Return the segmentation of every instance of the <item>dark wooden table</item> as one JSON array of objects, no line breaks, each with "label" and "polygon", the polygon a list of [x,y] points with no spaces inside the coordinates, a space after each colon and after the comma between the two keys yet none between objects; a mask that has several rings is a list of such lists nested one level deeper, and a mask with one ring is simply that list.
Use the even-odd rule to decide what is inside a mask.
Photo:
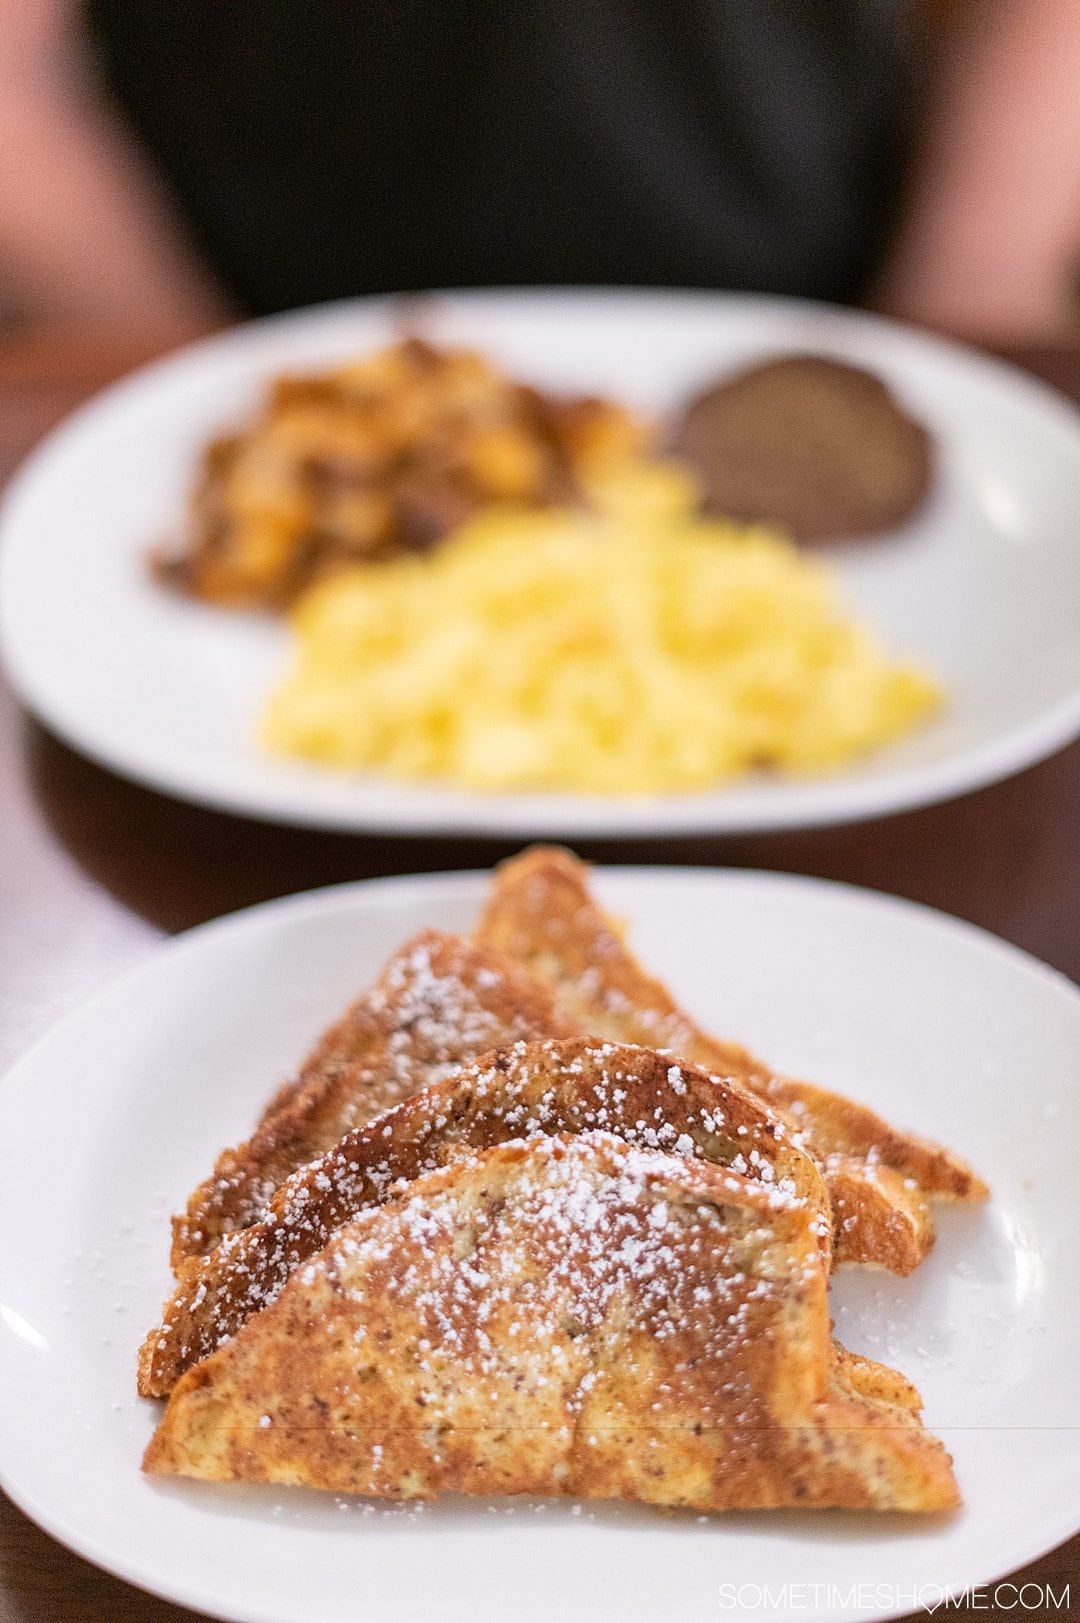
[{"label": "dark wooden table", "polygon": [[[313,886],[376,875],[488,865],[513,849],[506,841],[341,836],[267,825],[191,807],[123,781],[71,751],[25,714],[0,678],[0,1066],[93,989],[150,951],[159,937],[256,901]],[[581,854],[601,861],[678,862],[764,867],[841,879],[922,901],[982,925],[1080,980],[1080,743],[1008,782],[936,808],[837,829],[743,837],[584,843]],[[159,1623],[193,1616],[100,1573],[43,1534],[0,1493],[0,1623]],[[141,358],[134,349],[64,340],[0,346],[0,477],[6,477],[37,438],[84,398]],[[1026,1581],[1073,1589],[1072,1612],[1016,1612],[1015,1616],[1080,1616],[1080,1536],[1025,1569]],[[1080,403],[1079,349],[1024,353],[1014,358]]]}]

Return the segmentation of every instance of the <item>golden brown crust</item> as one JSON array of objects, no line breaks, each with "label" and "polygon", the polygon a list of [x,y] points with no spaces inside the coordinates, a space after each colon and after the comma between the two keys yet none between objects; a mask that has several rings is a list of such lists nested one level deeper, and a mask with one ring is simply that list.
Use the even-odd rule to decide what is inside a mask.
[{"label": "golden brown crust", "polygon": [[912,1382],[898,1371],[850,1351],[834,1341],[832,1345],[834,1364],[832,1379],[834,1385],[876,1403],[882,1403],[905,1410],[915,1416],[920,1415],[922,1407],[921,1396]]},{"label": "golden brown crust", "polygon": [[837,1218],[837,1234],[848,1220],[837,1260],[869,1262],[908,1273],[929,1250],[935,1232],[925,1199],[982,1200],[988,1192],[984,1182],[951,1150],[893,1127],[865,1107],[815,1085],[780,1076],[740,1045],[712,1038],[679,1007],[663,985],[643,971],[588,892],[586,866],[566,850],[537,846],[497,868],[493,890],[475,933],[478,939],[553,984],[564,1007],[588,1029],[606,1037],[667,1048],[717,1074],[733,1076],[771,1103],[830,1179],[834,1175],[845,1209]]},{"label": "golden brown crust", "polygon": [[292,1277],[277,1301],[180,1381],[144,1458],[145,1470],[215,1480],[286,1483],[393,1498],[531,1493],[632,1499],[704,1510],[798,1505],[911,1510],[947,1510],[959,1501],[947,1454],[919,1424],[905,1382],[890,1396],[887,1380],[830,1348],[824,1257],[807,1207],[709,1164],[632,1147],[604,1132],[502,1145],[412,1183],[400,1198],[361,1214]]},{"label": "golden brown crust", "polygon": [[190,1196],[185,1212],[173,1219],[172,1265],[177,1274],[187,1258],[209,1252],[224,1236],[253,1222],[288,1175],[335,1144],[345,1134],[459,1065],[498,1045],[517,1040],[571,1035],[579,1028],[560,1011],[551,988],[511,961],[475,942],[429,929],[412,938],[389,961],[375,986],[358,998],[342,1018],[324,1034],[294,1080],[277,1092],[251,1139],[219,1155],[213,1174]]},{"label": "golden brown crust", "polygon": [[491,893],[474,933],[475,939],[554,986],[563,1007],[587,1030],[615,1040],[668,1049],[717,1074],[735,1078],[759,1092],[772,1079],[772,1072],[739,1044],[708,1037],[677,1004],[662,983],[647,974],[631,955],[613,923],[599,910],[587,887],[588,867],[566,849],[538,845],[496,867]]},{"label": "golden brown crust", "polygon": [[834,1154],[826,1158],[824,1169],[831,1199],[834,1231],[834,1265],[872,1263],[900,1276],[910,1274],[933,1248],[935,1233],[928,1207],[916,1188],[892,1169],[880,1163]]},{"label": "golden brown crust", "polygon": [[791,1140],[771,1110],[747,1090],[650,1050],[584,1039],[513,1045],[484,1057],[345,1136],[321,1158],[299,1169],[279,1190],[260,1221],[228,1237],[212,1254],[186,1263],[159,1327],[148,1334],[139,1358],[139,1390],[145,1396],[166,1396],[182,1373],[276,1297],[295,1268],[321,1249],[333,1232],[363,1208],[387,1200],[399,1182],[421,1176],[447,1160],[517,1137],[605,1129],[632,1143],[705,1159],[734,1169],[809,1207],[819,1247],[827,1257],[831,1240],[828,1192],[815,1165]]},{"label": "golden brown crust", "polygon": [[818,1149],[825,1155],[839,1154],[879,1162],[915,1184],[931,1198],[976,1202],[988,1198],[988,1187],[962,1159],[946,1147],[909,1132],[895,1128],[865,1106],[810,1083],[772,1075],[759,1091],[793,1123],[805,1125]]}]

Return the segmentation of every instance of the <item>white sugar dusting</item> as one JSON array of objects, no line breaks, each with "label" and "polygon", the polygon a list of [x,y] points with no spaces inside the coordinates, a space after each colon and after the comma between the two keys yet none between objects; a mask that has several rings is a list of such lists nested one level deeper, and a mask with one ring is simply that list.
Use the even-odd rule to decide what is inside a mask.
[{"label": "white sugar dusting", "polygon": [[[774,1210],[800,1204],[791,1177],[777,1174],[776,1156],[792,1154],[773,1134],[773,1119],[765,1107],[747,1099],[739,1108],[757,1113],[738,1140],[744,1148],[731,1155],[721,1085],[689,1068],[665,1065],[657,1075],[655,1055],[629,1045],[517,1041],[494,1062],[471,1065],[349,1134],[323,1156],[288,1177],[259,1223],[232,1235],[187,1275],[172,1302],[157,1347],[157,1363],[166,1368],[179,1352],[181,1369],[228,1339],[254,1313],[274,1301],[293,1272],[325,1245],[334,1231],[366,1207],[390,1198],[409,1180],[439,1167],[449,1155],[466,1158],[488,1144],[563,1132],[609,1131],[641,1149],[724,1163],[736,1174],[727,1187],[737,1193],[746,1177],[766,1193]],[[648,1096],[648,1114],[633,1105]]]},{"label": "white sugar dusting", "polygon": [[[779,1291],[821,1274],[822,1260],[815,1248],[801,1264],[775,1257],[776,1237],[762,1215],[760,1196],[737,1181],[739,1200],[705,1199],[684,1159],[637,1149],[605,1133],[587,1133],[574,1137],[513,1142],[473,1163],[481,1190],[465,1199],[456,1183],[418,1192],[392,1208],[367,1212],[347,1228],[315,1265],[315,1284],[324,1279],[362,1315],[370,1300],[374,1312],[388,1285],[416,1318],[423,1358],[414,1364],[427,1423],[454,1423],[464,1376],[494,1383],[487,1395],[494,1410],[524,1380],[535,1394],[550,1386],[569,1422],[568,1438],[582,1415],[602,1412],[609,1372],[602,1352],[609,1330],[674,1349],[666,1357],[667,1384],[655,1389],[675,1400],[683,1377],[694,1391],[695,1413],[702,1422],[730,1412],[733,1404],[752,1405],[753,1388],[736,1352],[773,1312]],[[701,1367],[728,1371],[726,1383],[697,1383],[693,1372]],[[460,1255],[463,1226],[469,1237],[469,1252]],[[498,1160],[519,1150],[520,1160]],[[622,1366],[610,1378],[626,1378]]]}]

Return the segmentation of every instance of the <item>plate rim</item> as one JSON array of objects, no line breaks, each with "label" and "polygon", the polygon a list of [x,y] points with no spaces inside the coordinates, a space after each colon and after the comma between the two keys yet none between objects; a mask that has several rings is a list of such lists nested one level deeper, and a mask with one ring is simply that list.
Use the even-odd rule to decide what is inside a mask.
[{"label": "plate rim", "polygon": [[[242,355],[277,334],[360,316],[389,317],[410,297],[398,293],[332,301],[245,322],[153,360],[98,392],[50,431],[19,466],[0,499],[0,653],[16,692],[45,725],[83,756],[147,788],[215,810],[287,826],[419,836],[519,836],[524,834],[615,839],[745,833],[832,826],[887,816],[949,800],[1009,778],[1059,751],[1080,735],[1080,686],[994,736],[926,766],[906,767],[882,777],[834,775],[797,781],[797,794],[771,796],[751,779],[730,785],[735,792],[763,797],[740,812],[738,797],[725,804],[723,787],[684,795],[596,797],[551,793],[471,795],[463,806],[440,784],[413,786],[431,791],[427,805],[361,806],[348,798],[349,774],[333,777],[341,798],[310,794],[306,778],[252,788],[212,763],[198,775],[113,736],[55,690],[21,637],[12,598],[21,509],[90,422],[174,372],[189,374],[217,356]],[[767,321],[819,315],[839,329],[885,334],[914,354],[979,373],[1071,436],[1080,452],[1080,413],[1064,394],[1004,359],[871,312],[804,299],[724,290],[560,286],[433,290],[414,297],[451,308],[527,305],[612,308],[616,305],[745,311],[749,318]],[[392,786],[392,781],[369,774],[367,784]],[[330,782],[314,768],[315,784]]]},{"label": "plate rim", "polygon": [[[468,893],[490,874],[491,868],[480,867],[352,880],[271,898],[202,923],[151,944],[140,960],[87,996],[43,1031],[0,1074],[0,1096],[25,1068],[32,1068],[57,1037],[114,999],[122,1000],[144,979],[170,974],[172,967],[216,941],[243,935],[268,919],[311,918],[358,904],[373,894]],[[818,897],[908,920],[989,957],[1067,1001],[1080,1015],[1080,986],[1041,959],[979,925],[923,903],[851,883],[768,869],[677,864],[591,864],[592,870],[661,888],[671,876],[698,883],[729,884]],[[294,1614],[260,1607],[225,1608],[195,1583],[165,1581],[136,1556],[115,1555],[93,1535],[81,1533],[71,1520],[13,1477],[0,1439],[0,1488],[28,1518],[63,1546],[108,1573],[148,1593],[200,1611],[225,1623],[283,1623]],[[978,1584],[988,1587],[1065,1542],[1080,1530],[1080,1499],[1032,1537],[1018,1536],[1001,1556],[1002,1566]],[[863,1610],[794,1610],[773,1614],[774,1622],[865,1623],[904,1616],[908,1608],[898,1605],[870,1614]],[[932,1587],[958,1591],[974,1582],[962,1569],[935,1582]]]}]

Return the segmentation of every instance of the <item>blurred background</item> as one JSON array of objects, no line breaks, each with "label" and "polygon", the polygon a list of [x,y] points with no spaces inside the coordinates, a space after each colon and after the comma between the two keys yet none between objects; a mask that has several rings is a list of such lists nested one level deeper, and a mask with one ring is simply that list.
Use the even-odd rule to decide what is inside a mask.
[{"label": "blurred background", "polygon": [[754,289],[875,307],[924,325],[993,344],[1059,342],[1080,332],[1080,7],[1075,0],[624,0],[454,0],[454,4],[334,0],[0,0],[0,338],[59,332],[129,339],[145,349],[166,347],[235,319],[348,295],[452,286],[571,283]]}]

